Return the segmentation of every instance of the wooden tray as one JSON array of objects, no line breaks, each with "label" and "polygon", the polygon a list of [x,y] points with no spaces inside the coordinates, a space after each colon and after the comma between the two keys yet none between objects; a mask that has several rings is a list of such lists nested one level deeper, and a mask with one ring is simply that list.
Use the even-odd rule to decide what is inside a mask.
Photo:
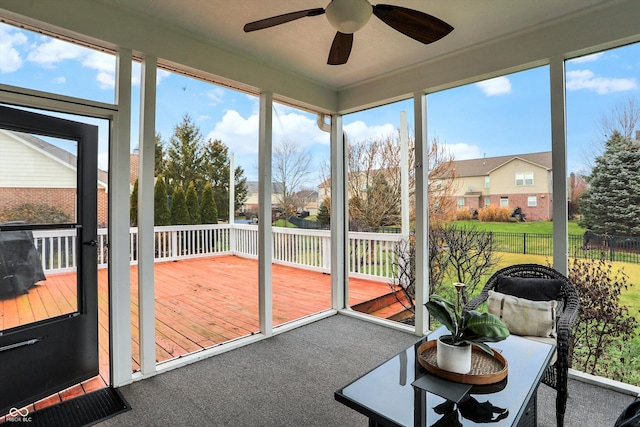
[{"label": "wooden tray", "polygon": [[420,345],[417,352],[417,357],[421,366],[431,373],[439,377],[452,381],[467,384],[480,385],[493,384],[501,381],[507,376],[508,366],[506,359],[499,352],[495,351],[493,357],[478,347],[473,346],[472,351],[472,364],[471,371],[467,374],[461,374],[443,370],[437,366],[437,340],[430,340]]}]

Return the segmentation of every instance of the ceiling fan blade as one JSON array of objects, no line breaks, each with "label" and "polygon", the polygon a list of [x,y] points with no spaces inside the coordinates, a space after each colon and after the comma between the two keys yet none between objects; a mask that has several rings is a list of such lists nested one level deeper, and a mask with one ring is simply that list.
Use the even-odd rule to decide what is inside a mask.
[{"label": "ceiling fan blade", "polygon": [[337,32],[334,38],[329,55],[327,62],[328,65],[341,65],[346,63],[349,57],[352,48],[353,40],[353,33],[348,34]]},{"label": "ceiling fan blade", "polygon": [[442,38],[451,32],[454,28],[447,23],[431,15],[415,10],[397,6],[382,4],[373,6],[373,14],[386,24],[405,35],[423,43],[428,44],[436,41]]},{"label": "ceiling fan blade", "polygon": [[321,15],[325,13],[324,8],[317,8],[313,9],[307,9],[271,17],[248,23],[244,27],[244,32],[249,32],[263,29],[282,24],[296,20],[301,18]]}]

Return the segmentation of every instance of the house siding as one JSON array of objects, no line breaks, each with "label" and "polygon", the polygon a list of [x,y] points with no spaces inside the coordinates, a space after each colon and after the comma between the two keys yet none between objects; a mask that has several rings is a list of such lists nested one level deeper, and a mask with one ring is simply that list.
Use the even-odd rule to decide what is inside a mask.
[{"label": "house siding", "polygon": [[[472,210],[479,209],[485,206],[485,198],[489,197],[490,205],[499,206],[503,197],[508,198],[508,208],[513,210],[519,206],[528,220],[541,221],[547,221],[552,219],[552,173],[550,166],[551,152],[547,153],[537,153],[530,155],[516,155],[507,157],[478,159],[456,162],[456,175],[454,188],[453,201],[457,206],[459,199],[464,198],[465,208]],[[516,174],[533,174],[533,184],[516,185]],[[536,206],[528,206],[529,197],[536,196]],[[489,188],[485,188],[485,179],[488,175],[490,182]]]}]

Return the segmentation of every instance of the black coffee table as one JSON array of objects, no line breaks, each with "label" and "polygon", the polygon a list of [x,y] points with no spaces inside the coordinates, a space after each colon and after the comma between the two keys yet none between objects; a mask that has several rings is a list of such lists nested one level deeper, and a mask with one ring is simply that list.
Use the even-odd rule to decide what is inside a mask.
[{"label": "black coffee table", "polygon": [[544,371],[552,357],[555,346],[512,335],[503,341],[491,345],[500,352],[508,362],[508,377],[497,384],[478,386],[467,386],[441,379],[428,372],[416,361],[416,349],[426,340],[432,340],[448,332],[443,328],[439,328],[428,336],[421,339],[415,344],[336,392],[334,396],[336,400],[367,416],[370,426],[424,426],[457,425],[455,418],[464,426],[473,426],[488,423],[497,426],[536,426],[536,401],[537,389]]}]

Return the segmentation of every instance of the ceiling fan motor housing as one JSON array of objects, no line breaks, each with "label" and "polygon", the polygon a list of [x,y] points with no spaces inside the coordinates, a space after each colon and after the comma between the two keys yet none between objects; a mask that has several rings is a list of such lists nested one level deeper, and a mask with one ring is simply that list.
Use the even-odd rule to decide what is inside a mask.
[{"label": "ceiling fan motor housing", "polygon": [[372,14],[372,5],[366,0],[332,0],[325,8],[326,17],[330,24],[338,31],[345,34],[353,34],[367,24]]}]

